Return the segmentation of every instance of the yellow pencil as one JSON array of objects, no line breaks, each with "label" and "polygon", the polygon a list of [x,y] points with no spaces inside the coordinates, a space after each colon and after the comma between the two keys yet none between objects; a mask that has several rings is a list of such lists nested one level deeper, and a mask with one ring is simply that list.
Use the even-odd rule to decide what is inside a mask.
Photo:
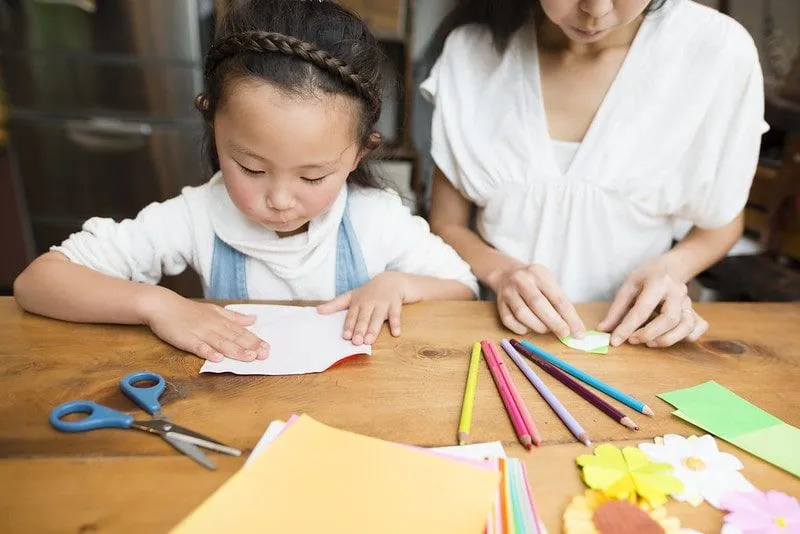
[{"label": "yellow pencil", "polygon": [[458,431],[458,445],[464,445],[470,431],[477,380],[481,349],[480,343],[476,342],[473,345],[464,395],[460,420]]}]

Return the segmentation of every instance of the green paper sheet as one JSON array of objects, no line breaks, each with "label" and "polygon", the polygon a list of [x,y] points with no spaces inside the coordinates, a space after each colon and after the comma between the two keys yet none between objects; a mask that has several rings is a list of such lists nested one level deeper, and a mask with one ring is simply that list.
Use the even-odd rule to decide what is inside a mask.
[{"label": "green paper sheet", "polygon": [[656,395],[677,408],[672,414],[709,432],[794,475],[800,477],[800,455],[796,451],[800,450],[800,429],[790,425],[743,399],[713,380],[697,386]]},{"label": "green paper sheet", "polygon": [[610,334],[593,330],[588,330],[583,339],[577,339],[570,336],[559,338],[563,344],[571,348],[595,354],[607,354],[610,341]]}]

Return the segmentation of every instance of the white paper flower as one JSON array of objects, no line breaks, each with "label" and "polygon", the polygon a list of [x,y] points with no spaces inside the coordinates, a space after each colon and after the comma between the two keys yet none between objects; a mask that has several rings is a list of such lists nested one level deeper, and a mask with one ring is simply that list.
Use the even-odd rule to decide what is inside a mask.
[{"label": "white paper flower", "polygon": [[671,464],[674,469],[672,475],[680,480],[684,485],[684,491],[672,495],[676,500],[697,506],[705,500],[715,508],[720,508],[721,499],[729,493],[736,491],[752,491],[754,488],[739,471],[744,467],[741,461],[733,455],[719,451],[715,440],[711,435],[685,437],[673,434],[655,438],[655,443],[642,443],[638,447],[654,461]]}]

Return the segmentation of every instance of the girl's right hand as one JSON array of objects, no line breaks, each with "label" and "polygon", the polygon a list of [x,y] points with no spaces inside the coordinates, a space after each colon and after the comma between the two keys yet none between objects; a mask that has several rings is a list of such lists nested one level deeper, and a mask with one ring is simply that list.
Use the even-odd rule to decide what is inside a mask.
[{"label": "girl's right hand", "polygon": [[497,296],[497,307],[503,324],[518,335],[524,335],[530,330],[540,334],[552,332],[561,338],[571,334],[575,337],[582,338],[586,329],[577,312],[548,269],[541,264],[514,266],[498,272],[493,278],[491,285]]},{"label": "girl's right hand", "polygon": [[225,357],[246,361],[266,359],[269,353],[269,344],[245,328],[255,322],[255,317],[237,313],[213,304],[195,302],[168,291],[155,301],[146,315],[147,323],[153,332],[162,340],[178,348],[213,362],[219,362]]}]

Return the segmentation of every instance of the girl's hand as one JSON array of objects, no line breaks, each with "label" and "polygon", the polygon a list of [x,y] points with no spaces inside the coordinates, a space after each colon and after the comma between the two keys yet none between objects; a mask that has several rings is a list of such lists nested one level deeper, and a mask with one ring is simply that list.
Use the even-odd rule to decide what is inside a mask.
[{"label": "girl's hand", "polygon": [[246,361],[266,359],[269,353],[269,344],[245,328],[254,323],[255,317],[237,313],[209,303],[200,303],[192,301],[170,292],[153,303],[147,316],[147,322],[153,333],[166,342],[178,348],[213,362],[219,362],[225,357]]},{"label": "girl's hand", "polygon": [[684,339],[695,341],[707,331],[708,323],[692,309],[692,300],[687,296],[688,286],[672,277],[663,263],[657,260],[644,265],[630,274],[620,289],[605,318],[599,325],[599,330],[612,331],[611,344],[617,346],[627,341],[632,344],[646,344],[650,347],[668,347]]},{"label": "girl's hand", "polygon": [[561,338],[571,334],[576,337],[581,338],[585,332],[585,327],[577,312],[548,269],[540,264],[516,266],[496,273],[495,282],[491,284],[497,296],[497,306],[500,317],[504,325],[518,335],[524,335],[530,330],[540,334],[551,331]]},{"label": "girl's hand", "polygon": [[384,322],[388,319],[391,334],[396,337],[400,335],[400,318],[402,305],[420,300],[408,288],[409,276],[398,272],[385,272],[376,276],[362,287],[343,294],[317,308],[320,314],[331,314],[345,309],[349,310],[344,323],[343,339],[352,340],[354,345],[373,344]]}]

